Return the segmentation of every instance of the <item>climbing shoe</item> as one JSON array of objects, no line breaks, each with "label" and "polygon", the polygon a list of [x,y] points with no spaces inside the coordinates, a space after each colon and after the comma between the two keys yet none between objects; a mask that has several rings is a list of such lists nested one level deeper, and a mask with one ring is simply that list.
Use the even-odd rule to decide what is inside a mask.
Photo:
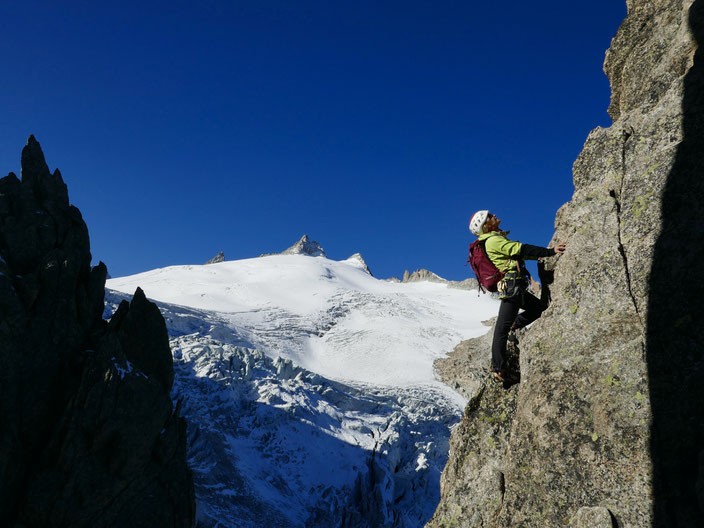
[{"label": "climbing shoe", "polygon": [[514,384],[518,382],[519,378],[513,374],[505,370],[499,370],[497,371],[492,371],[491,375],[494,382],[499,383],[510,384]]}]

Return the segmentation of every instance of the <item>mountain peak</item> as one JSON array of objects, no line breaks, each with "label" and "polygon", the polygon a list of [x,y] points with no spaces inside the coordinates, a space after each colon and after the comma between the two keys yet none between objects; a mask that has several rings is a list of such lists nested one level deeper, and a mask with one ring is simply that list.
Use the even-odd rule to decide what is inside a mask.
[{"label": "mountain peak", "polygon": [[225,260],[224,252],[220,251],[217,255],[206,262],[205,261],[205,265],[213,264],[218,263],[226,261]]},{"label": "mountain peak", "polygon": [[414,282],[425,281],[445,283],[449,281],[426,269],[419,269],[410,274],[406,269],[403,276],[402,282]]},{"label": "mountain peak", "polygon": [[305,255],[317,257],[318,256],[327,256],[324,250],[317,241],[311,241],[305,233],[298,242],[279,254],[284,255]]},{"label": "mountain peak", "polygon": [[360,253],[355,253],[347,259],[347,262],[355,265],[361,268],[370,275],[373,276],[373,275],[366,262]]}]

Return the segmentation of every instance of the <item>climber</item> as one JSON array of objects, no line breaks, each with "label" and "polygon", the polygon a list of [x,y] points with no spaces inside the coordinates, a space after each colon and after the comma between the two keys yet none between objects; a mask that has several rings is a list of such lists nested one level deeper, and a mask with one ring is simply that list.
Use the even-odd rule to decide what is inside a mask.
[{"label": "climber", "polygon": [[[497,284],[501,301],[492,344],[492,379],[498,383],[516,382],[517,378],[506,370],[505,360],[507,339],[510,331],[522,328],[536,320],[546,308],[546,304],[526,291],[529,279],[532,288],[537,289],[539,285],[530,275],[524,265],[524,259],[536,259],[564,253],[566,245],[563,241],[552,248],[547,248],[511,241],[506,237],[509,233],[498,229],[501,221],[498,217],[487,210],[480,210],[473,215],[469,224],[470,231],[478,237],[487,256],[499,271],[504,272],[503,279]],[[519,315],[519,309],[525,310]]]}]

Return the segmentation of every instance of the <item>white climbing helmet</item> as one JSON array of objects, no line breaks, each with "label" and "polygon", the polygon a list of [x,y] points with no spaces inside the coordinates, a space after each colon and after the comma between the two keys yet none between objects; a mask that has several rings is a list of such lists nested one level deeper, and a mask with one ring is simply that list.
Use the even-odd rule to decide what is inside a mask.
[{"label": "white climbing helmet", "polygon": [[482,232],[482,228],[489,214],[489,210],[480,210],[475,213],[472,217],[469,223],[469,229],[475,236],[480,236]]}]

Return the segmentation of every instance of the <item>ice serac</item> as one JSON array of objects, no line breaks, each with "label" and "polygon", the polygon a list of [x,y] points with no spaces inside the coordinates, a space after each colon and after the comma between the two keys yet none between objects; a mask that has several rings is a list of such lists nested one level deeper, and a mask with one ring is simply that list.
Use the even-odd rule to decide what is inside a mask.
[{"label": "ice serac", "polygon": [[58,170],[50,173],[38,142],[31,135],[21,157],[21,181],[13,173],[0,180],[0,399],[0,516],[3,526],[32,527],[193,526],[195,511],[192,478],[186,463],[186,424],[173,408],[169,393],[173,382],[173,366],[164,320],[157,308],[139,289],[131,303],[124,302],[109,323],[102,319],[106,268],[102,263],[92,268],[88,230],[78,209],[69,205],[67,189]]},{"label": "ice serac", "polygon": [[[702,203],[704,192],[704,58],[699,47],[704,37],[704,0],[628,0],[628,14],[608,50],[604,68],[612,83],[611,127],[592,130],[573,168],[575,191],[571,201],[558,210],[553,241],[567,241],[567,253],[547,263],[547,272],[554,272],[551,307],[524,335],[519,336],[521,383],[507,390],[478,383],[451,442],[450,458],[442,477],[442,500],[429,527],[568,526],[689,527],[704,525],[704,350],[699,313],[693,312],[704,290],[697,271],[704,258]],[[488,350],[465,344],[467,354],[484,354],[488,365]]]}]

